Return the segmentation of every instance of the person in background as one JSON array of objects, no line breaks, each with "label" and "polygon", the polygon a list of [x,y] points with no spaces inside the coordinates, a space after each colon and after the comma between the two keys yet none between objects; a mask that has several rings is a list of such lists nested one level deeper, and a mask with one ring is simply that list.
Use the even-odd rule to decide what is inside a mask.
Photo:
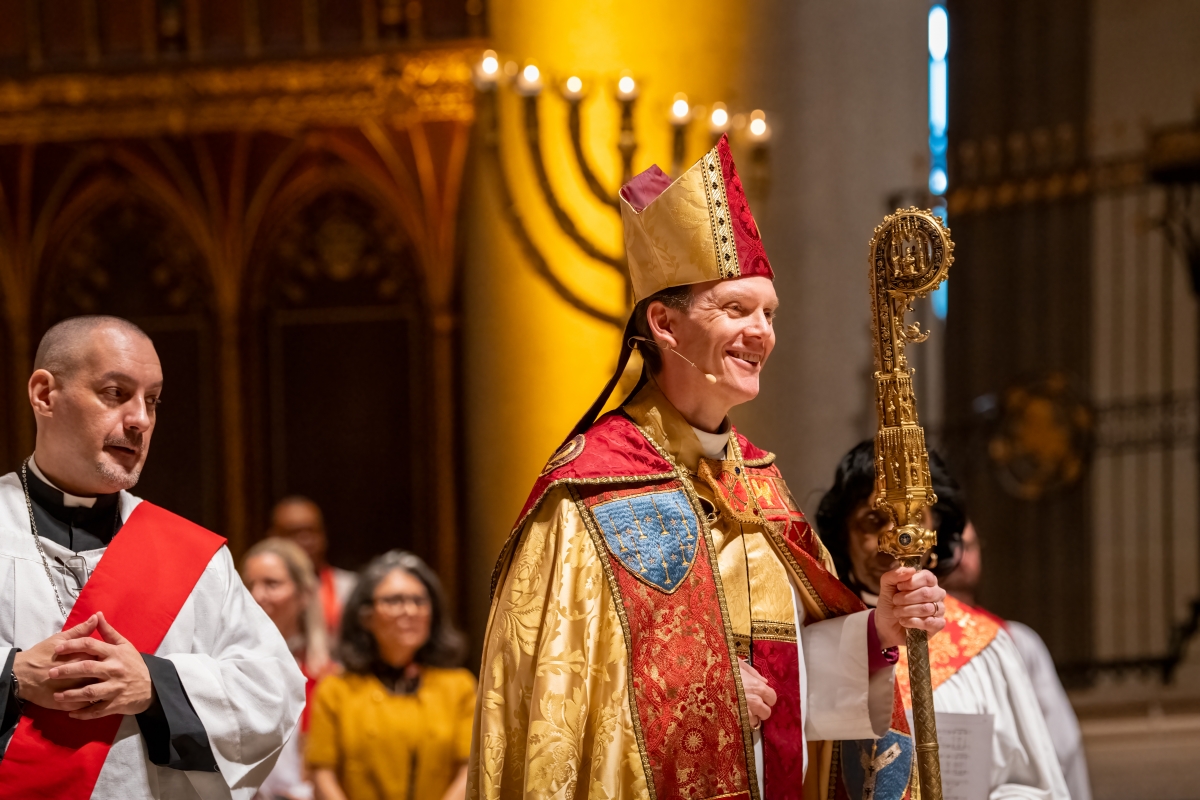
[{"label": "person in background", "polygon": [[311,499],[298,495],[284,497],[273,508],[268,536],[291,540],[305,552],[315,568],[318,582],[318,598],[330,643],[338,641],[342,611],[357,579],[353,572],[332,566],[326,562],[327,540],[325,525],[321,509]]},{"label": "person in background", "polygon": [[[312,562],[298,544],[273,536],[256,543],[243,558],[241,571],[242,579],[254,599],[279,630],[306,679],[306,700],[310,700],[317,681],[335,668],[330,655],[325,625],[317,595],[317,581]],[[303,740],[307,731],[308,715],[306,708],[297,731],[287,742],[275,767],[260,788],[259,797],[309,800],[313,794],[312,785],[303,772]]]},{"label": "person in background", "polygon": [[[946,597],[946,629],[929,638],[929,656],[933,669],[934,706],[938,712],[992,715],[994,724],[988,800],[1068,800],[1070,795],[1031,681],[1012,638],[993,617],[950,595]],[[856,592],[868,606],[874,605],[880,588],[880,576],[896,566],[892,557],[878,550],[879,535],[894,524],[888,513],[875,507],[875,442],[869,439],[852,448],[838,464],[833,486],[822,499],[817,512],[818,529],[844,584]],[[896,712],[892,731],[876,741],[842,742],[839,775],[850,797],[871,797],[875,800],[901,800],[909,784],[913,750],[907,724]],[[936,452],[929,452],[930,475],[937,501],[925,522],[937,532],[938,542],[928,567],[940,576],[954,571],[962,557],[962,534],[968,519],[964,493]],[[906,654],[902,655],[896,671],[897,702],[911,707]]]},{"label": "person in background", "polygon": [[393,550],[373,560],[363,571],[344,611],[339,652],[346,673],[325,678],[318,686],[310,707],[311,721],[306,756],[319,800],[461,800],[465,795],[477,682],[470,672],[458,667],[464,655],[464,638],[448,620],[440,580],[421,559],[410,553]]},{"label": "person in background", "polygon": [[[1028,672],[1073,800],[1091,800],[1092,794],[1080,728],[1074,710],[1058,677],[1050,652],[1038,634],[1030,626],[1008,619],[1002,623],[1012,639]],[[981,544],[973,524],[968,521],[962,540],[962,557],[957,569],[943,581],[943,585],[955,598],[978,609],[976,593],[982,570]]]}]

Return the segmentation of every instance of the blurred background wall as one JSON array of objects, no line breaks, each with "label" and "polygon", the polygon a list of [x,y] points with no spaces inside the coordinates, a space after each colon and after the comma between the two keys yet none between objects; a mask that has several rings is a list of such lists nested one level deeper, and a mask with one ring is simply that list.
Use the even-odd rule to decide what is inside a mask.
[{"label": "blurred background wall", "polygon": [[[1200,619],[1200,498],[1196,291],[1200,278],[1200,6],[1190,0],[1071,0],[1059,3],[902,0],[558,3],[547,0],[135,0],[0,0],[0,440],[0,467],[12,469],[33,447],[24,387],[38,338],[50,323],[76,313],[128,315],[152,333],[165,363],[167,401],[141,493],[227,535],[238,553],[263,534],[270,505],[285,494],[307,493],[327,511],[332,563],[351,569],[388,547],[412,548],[436,566],[474,643],[486,625],[489,573],[529,486],[614,368],[628,297],[615,193],[622,180],[654,163],[676,174],[727,130],[775,269],[783,306],[777,347],[757,401],[736,411],[736,422],[756,443],[775,451],[796,497],[813,510],[842,453],[874,431],[865,257],[872,230],[897,205],[917,203],[945,214],[958,247],[947,290],[915,308],[932,340],[912,351],[923,423],[965,486],[985,547],[984,605],[1032,625],[1047,641],[1083,721],[1097,798],[1196,798],[1200,668],[1190,645]],[[930,29],[931,14],[946,13],[948,39]]]}]

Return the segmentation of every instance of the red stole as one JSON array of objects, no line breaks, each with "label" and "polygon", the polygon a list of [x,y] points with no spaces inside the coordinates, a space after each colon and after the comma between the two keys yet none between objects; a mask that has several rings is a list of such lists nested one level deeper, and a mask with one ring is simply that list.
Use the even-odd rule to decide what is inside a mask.
[{"label": "red stole", "polygon": [[[154,654],[214,554],[224,545],[225,539],[144,500],[136,507],[109,546],[78,598],[63,628],[76,626],[102,610],[108,622],[141,652]],[[114,715],[88,721],[71,719],[67,713],[27,704],[0,766],[0,799],[39,798],[58,800],[85,800],[90,797],[124,715]]]},{"label": "red stole", "polygon": [[[1001,627],[997,618],[989,613],[984,614],[949,595],[945,599],[945,612],[946,626],[941,632],[929,639],[929,651],[932,685],[934,690],[954,675],[972,659],[991,644]],[[906,708],[912,708],[906,648],[901,648],[900,659],[896,666],[896,690]]]},{"label": "red stole", "polygon": [[330,637],[336,639],[339,633],[342,610],[337,594],[333,568],[326,566],[319,572],[319,597],[326,627]]},{"label": "red stole", "polygon": [[[791,494],[777,467],[756,456],[755,448],[739,434],[738,444],[745,461],[700,461],[699,477],[711,487],[723,512],[741,522],[762,524],[778,555],[797,582],[799,590],[819,607],[805,613],[805,623],[864,610],[865,605],[824,566],[825,551]],[[799,800],[804,794],[804,767],[802,701],[799,689],[799,653],[795,642],[755,640],[754,665],[778,694],[771,718],[762,724],[764,795],[771,800]]]}]

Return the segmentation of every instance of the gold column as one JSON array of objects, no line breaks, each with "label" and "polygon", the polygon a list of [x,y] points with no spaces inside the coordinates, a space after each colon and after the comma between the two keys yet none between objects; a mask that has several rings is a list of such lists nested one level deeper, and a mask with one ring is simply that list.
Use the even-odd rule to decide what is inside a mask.
[{"label": "gold column", "polygon": [[[486,621],[490,570],[511,525],[543,465],[610,376],[620,348],[620,330],[573,308],[534,271],[500,206],[501,189],[490,169],[475,169],[469,194],[462,332],[469,520],[465,548],[472,631],[480,631]],[[632,170],[670,165],[672,136],[668,113],[675,92],[684,92],[699,105],[734,99],[746,46],[746,14],[738,4],[701,0],[683,6],[666,0],[616,0],[606,3],[572,3],[559,0],[495,0],[486,4],[491,43],[502,60],[534,61],[541,70],[546,87],[541,108],[542,143],[551,185],[582,233],[609,254],[623,253],[620,219],[595,197],[575,165],[567,103],[558,96],[558,86],[573,74],[584,80],[582,146],[606,193],[615,197],[623,167],[618,145],[621,109],[615,101],[617,79],[628,69],[642,90],[632,112],[639,139]],[[629,304],[623,279],[617,272],[588,258],[558,226],[550,207],[540,201],[536,170],[528,155],[522,99],[501,91],[501,150],[516,204],[538,246],[570,289],[604,310],[623,317]],[[698,158],[708,146],[708,125],[698,121],[689,131],[687,158]]]},{"label": "gold column", "polygon": [[[906,326],[903,318],[915,299],[929,295],[945,278],[954,258],[948,229],[930,211],[911,208],[889,215],[876,230],[870,244],[869,273],[871,281],[878,430],[875,440],[876,505],[889,513],[895,524],[880,536],[880,550],[896,557],[906,566],[920,569],[925,554],[936,544],[936,532],[924,527],[924,510],[936,501],[929,471],[924,432],[918,422],[912,375],[905,354],[906,344],[924,342],[928,336],[916,322]],[[908,630],[907,645],[915,733],[915,758],[921,800],[942,800],[942,787],[926,631]]]}]

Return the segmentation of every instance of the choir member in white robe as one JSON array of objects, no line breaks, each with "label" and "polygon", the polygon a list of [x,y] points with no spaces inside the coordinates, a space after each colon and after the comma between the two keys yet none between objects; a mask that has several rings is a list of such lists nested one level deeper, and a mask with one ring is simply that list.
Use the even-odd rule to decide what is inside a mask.
[{"label": "choir member in white robe", "polygon": [[[156,798],[250,798],[271,769],[282,746],[297,724],[304,701],[304,681],[282,637],[246,591],[226,547],[220,545],[205,566],[193,565],[199,576],[153,653],[140,653],[98,613],[62,634],[63,623],[117,536],[142,501],[125,491],[136,483],[148,450],[162,386],[162,372],[152,342],[136,325],[109,316],[71,319],[49,330],[39,346],[29,391],[37,425],[36,451],[22,470],[0,477],[0,751],[10,756],[20,716],[35,706],[69,712],[74,721],[122,715],[90,795],[101,800]],[[16,767],[0,761],[0,797],[13,796],[3,783]],[[147,615],[177,609],[156,609],[147,597]],[[37,765],[49,779],[57,765]],[[96,629],[104,641],[86,637]]]},{"label": "choir member in white robe", "polygon": [[[1067,784],[1072,800],[1092,800],[1090,781],[1080,727],[1073,708],[1059,678],[1052,658],[1044,642],[1033,629],[1022,623],[1010,620],[1004,622],[1004,627],[1016,648],[1028,673]],[[982,571],[981,548],[975,528],[969,521],[963,534],[961,563],[946,580],[956,598],[975,607],[976,590]]]},{"label": "choir member in white robe", "polygon": [[[938,712],[991,715],[994,722],[989,800],[1069,800],[1070,796],[1036,693],[1011,637],[989,615],[947,598],[946,630],[930,640],[931,661],[942,666],[941,682],[935,674],[934,706]],[[891,557],[877,551],[878,535],[893,523],[873,506],[874,476],[874,442],[869,440],[859,444],[840,461],[833,486],[821,501],[817,517],[819,529],[843,580],[870,607],[876,603],[880,576],[893,567]],[[962,493],[935,452],[930,454],[931,476],[939,503],[933,507],[929,522],[938,533],[940,563],[932,567],[936,572],[952,573],[961,553],[961,538],[967,519]],[[957,640],[959,631],[987,628],[990,640],[977,652]],[[887,800],[881,792],[877,800]]]}]

